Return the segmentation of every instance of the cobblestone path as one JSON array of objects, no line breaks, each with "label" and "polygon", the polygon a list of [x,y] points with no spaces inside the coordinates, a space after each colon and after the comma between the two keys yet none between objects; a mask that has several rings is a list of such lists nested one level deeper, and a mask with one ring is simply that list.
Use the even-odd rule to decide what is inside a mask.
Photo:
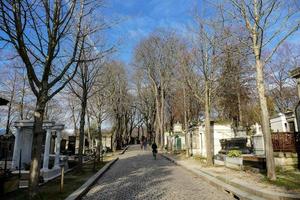
[{"label": "cobblestone path", "polygon": [[204,181],[189,172],[174,164],[159,155],[156,161],[154,160],[150,151],[144,151],[140,150],[139,146],[130,146],[126,153],[120,157],[120,158],[96,183],[91,189],[83,198],[86,200],[90,199],[121,200],[161,200],[200,200],[204,199],[211,200],[215,200],[232,199],[232,197],[224,192],[218,190]]}]

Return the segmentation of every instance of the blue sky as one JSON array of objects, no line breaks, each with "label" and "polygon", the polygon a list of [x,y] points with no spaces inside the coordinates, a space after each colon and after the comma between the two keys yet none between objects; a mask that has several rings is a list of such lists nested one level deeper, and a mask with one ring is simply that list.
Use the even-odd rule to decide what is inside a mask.
[{"label": "blue sky", "polygon": [[[105,16],[111,19],[119,19],[121,22],[109,30],[107,36],[111,42],[115,42],[120,41],[119,49],[116,55],[117,58],[123,61],[127,64],[130,64],[134,48],[140,40],[156,29],[161,28],[169,28],[173,29],[180,34],[185,32],[187,30],[187,26],[192,20],[192,9],[196,4],[197,0],[110,0],[106,2]],[[130,70],[130,65],[127,69]]]},{"label": "blue sky", "polygon": [[[209,7],[211,6],[207,1],[203,0],[107,0],[105,10],[103,8],[105,17],[111,20],[117,19],[121,21],[106,33],[108,33],[107,37],[111,44],[121,43],[116,54],[115,53],[115,58],[120,60],[127,64],[127,70],[129,77],[132,73],[133,69],[130,65],[131,60],[132,62],[134,48],[142,38],[146,37],[150,33],[159,28],[173,29],[179,34],[185,35],[189,29],[189,25],[193,23],[193,10],[197,7],[201,12],[203,14],[210,17],[214,15]],[[299,44],[299,32],[288,39],[288,42]]]}]

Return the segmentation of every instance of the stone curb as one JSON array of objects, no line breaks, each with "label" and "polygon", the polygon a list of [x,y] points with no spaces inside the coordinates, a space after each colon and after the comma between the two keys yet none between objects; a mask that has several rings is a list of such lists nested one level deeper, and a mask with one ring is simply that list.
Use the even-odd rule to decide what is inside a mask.
[{"label": "stone curb", "polygon": [[65,200],[75,200],[80,199],[83,195],[87,193],[91,186],[113,165],[119,158],[117,157],[108,163],[103,167],[95,174],[91,177],[80,187],[75,191],[68,196]]},{"label": "stone curb", "polygon": [[293,200],[300,199],[299,195],[290,194],[275,192],[267,191],[263,189],[253,186],[242,184],[235,181],[225,180],[217,176],[214,176],[200,169],[194,169],[184,165],[176,160],[166,155],[161,154],[163,157],[180,166],[197,175],[201,176],[205,180],[216,187],[233,195],[235,198],[238,197],[238,199],[253,200],[260,199],[281,200]]},{"label": "stone curb", "polygon": [[124,150],[118,155],[120,155],[124,154],[129,147],[130,146],[126,146]]}]

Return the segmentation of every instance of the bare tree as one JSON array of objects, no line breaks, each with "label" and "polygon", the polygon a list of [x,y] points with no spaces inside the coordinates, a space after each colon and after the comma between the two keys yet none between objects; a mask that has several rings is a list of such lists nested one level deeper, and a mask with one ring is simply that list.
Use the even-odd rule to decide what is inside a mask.
[{"label": "bare tree", "polygon": [[105,120],[108,120],[109,117],[107,101],[108,101],[107,98],[106,94],[99,91],[99,93],[98,93],[91,98],[89,102],[90,106],[89,107],[92,117],[96,119],[97,128],[98,134],[99,144],[97,148],[97,156],[99,162],[101,157],[102,157],[101,153],[103,148],[102,143],[102,125]]},{"label": "bare tree", "polygon": [[124,123],[126,100],[128,92],[128,87],[127,76],[124,68],[124,64],[122,62],[114,61],[110,61],[105,64],[105,70],[110,82],[108,90],[109,92],[109,108],[113,124],[112,145],[112,149],[114,152],[118,149],[121,149],[123,144],[123,136],[125,128]]},{"label": "bare tree", "polygon": [[297,92],[296,82],[291,79],[288,72],[299,65],[299,55],[296,55],[300,52],[296,48],[290,45],[286,44],[286,45],[282,46],[274,56],[270,63],[267,67],[268,74],[266,78],[268,82],[270,95],[274,101],[276,108],[277,112],[285,112],[289,110],[293,110],[298,100],[297,96]]},{"label": "bare tree", "polygon": [[18,60],[14,60],[10,62],[10,67],[4,67],[0,70],[3,72],[3,77],[0,82],[0,93],[10,101],[7,106],[6,121],[6,134],[10,133],[12,122],[17,119],[22,119],[30,117],[30,111],[32,108],[32,104],[29,100],[33,97],[28,90],[27,77],[26,79],[24,72],[24,68],[20,66],[20,62]]},{"label": "bare tree", "polygon": [[204,90],[204,100],[200,97],[199,92],[194,92],[195,97],[199,100],[199,104],[204,101],[205,112],[205,130],[206,142],[207,164],[209,166],[213,165],[213,136],[211,132],[211,115],[213,94],[215,94],[215,84],[217,79],[219,67],[218,63],[218,59],[220,52],[220,46],[222,45],[223,39],[222,35],[223,29],[222,23],[214,22],[209,19],[205,19],[196,14],[195,17],[196,29],[194,29],[193,48],[192,52],[193,56],[193,66],[197,75],[201,77],[200,82],[203,86]]},{"label": "bare tree", "polygon": [[135,75],[134,79],[137,93],[137,102],[136,104],[138,112],[140,117],[143,121],[143,124],[146,126],[148,137],[149,135],[148,139],[152,142],[153,142],[154,134],[154,125],[156,113],[155,100],[154,92],[152,88],[146,84],[144,78],[143,71],[138,68]]},{"label": "bare tree", "polygon": [[142,68],[148,79],[148,83],[152,88],[154,92],[155,100],[156,111],[155,126],[155,137],[156,143],[160,145],[162,149],[164,145],[165,118],[165,102],[166,94],[170,86],[171,80],[173,77],[175,66],[179,64],[179,60],[178,55],[176,49],[177,49],[178,39],[174,33],[165,31],[164,30],[155,32],[139,44],[135,51],[135,62],[136,66]]},{"label": "bare tree", "polygon": [[262,126],[264,137],[266,154],[267,168],[267,175],[269,179],[274,180],[276,179],[275,167],[272,142],[271,137],[269,115],[265,87],[265,80],[264,73],[265,65],[269,62],[273,55],[285,40],[299,29],[300,25],[299,18],[295,18],[299,13],[297,6],[293,6],[294,1],[286,1],[270,0],[262,1],[258,0],[244,1],[230,0],[232,7],[225,11],[237,20],[247,31],[252,43],[251,44],[252,52],[255,60],[256,74],[257,87],[261,112]]},{"label": "bare tree", "polygon": [[225,30],[226,38],[222,47],[220,47],[222,52],[221,57],[219,64],[221,67],[220,76],[218,80],[218,86],[217,93],[218,91],[217,107],[219,115],[222,119],[229,120],[232,122],[232,126],[235,132],[240,125],[246,126],[249,124],[247,120],[248,111],[247,113],[245,109],[250,102],[252,98],[256,96],[256,91],[253,89],[255,85],[254,69],[249,63],[249,57],[250,51],[249,46],[239,41],[248,41],[245,38],[245,34],[242,33],[238,36],[231,33],[231,30]]},{"label": "bare tree", "polygon": [[88,99],[93,96],[97,92],[93,88],[95,84],[101,68],[101,62],[103,61],[96,59],[100,56],[93,54],[100,54],[97,52],[93,52],[93,48],[91,49],[87,49],[83,52],[82,56],[84,57],[83,60],[91,59],[93,61],[83,62],[79,65],[78,70],[71,82],[70,80],[69,88],[72,92],[80,101],[81,106],[79,128],[79,162],[81,166],[83,161],[84,142],[85,122],[87,110],[88,103]]},{"label": "bare tree", "polygon": [[0,2],[0,9],[1,13],[0,20],[0,42],[5,45],[8,44],[12,45],[22,60],[26,68],[29,83],[32,91],[36,97],[36,105],[34,115],[33,142],[32,149],[32,160],[30,169],[29,188],[29,192],[31,197],[37,194],[42,148],[43,129],[42,127],[46,103],[65,87],[65,85],[74,77],[81,56],[83,40],[88,33],[83,29],[83,21],[97,6],[87,0],[74,0],[67,2],[58,0],[48,1],[24,1],[16,0],[12,1],[4,0]]},{"label": "bare tree", "polygon": [[18,76],[16,71],[12,73],[9,73],[8,75],[9,79],[5,81],[7,82],[2,82],[0,85],[4,91],[2,89],[1,94],[6,93],[5,96],[7,96],[9,101],[10,102],[6,105],[8,106],[6,124],[6,134],[8,134],[10,133],[11,123],[11,119],[13,116],[13,108],[16,97],[17,83],[18,85],[17,80]]},{"label": "bare tree", "polygon": [[96,93],[89,99],[88,104],[88,108],[90,111],[91,117],[96,121],[99,143],[97,149],[97,157],[99,162],[101,157],[102,159],[102,155],[101,155],[103,147],[102,144],[102,125],[104,121],[108,120],[110,116],[109,109],[109,101],[110,95],[109,91],[110,83],[111,80],[106,71],[103,67],[96,78],[97,85],[96,83],[93,88],[92,90]]}]

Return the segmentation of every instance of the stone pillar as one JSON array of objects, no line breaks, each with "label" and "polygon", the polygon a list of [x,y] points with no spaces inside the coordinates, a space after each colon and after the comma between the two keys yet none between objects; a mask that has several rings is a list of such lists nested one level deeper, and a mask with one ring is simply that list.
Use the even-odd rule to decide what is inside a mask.
[{"label": "stone pillar", "polygon": [[46,132],[45,150],[44,151],[43,166],[43,170],[46,171],[48,170],[49,160],[50,143],[51,135],[51,128],[47,127]]},{"label": "stone pillar", "polygon": [[61,139],[61,130],[57,130],[56,133],[56,139],[55,144],[56,148],[55,157],[55,162],[54,166],[57,168],[61,167],[59,166],[59,162],[60,151]]},{"label": "stone pillar", "polygon": [[57,124],[51,129],[56,131],[55,149],[55,157],[54,168],[60,168],[60,155],[61,143],[62,137],[61,133],[64,128],[64,125],[62,124]]},{"label": "stone pillar", "polygon": [[20,150],[20,137],[21,137],[20,133],[21,133],[20,129],[21,129],[20,127],[16,127],[16,131],[14,135],[15,137],[14,148],[13,152],[13,156],[11,168],[14,169],[21,167],[20,165],[19,167],[20,152],[21,148]]}]

